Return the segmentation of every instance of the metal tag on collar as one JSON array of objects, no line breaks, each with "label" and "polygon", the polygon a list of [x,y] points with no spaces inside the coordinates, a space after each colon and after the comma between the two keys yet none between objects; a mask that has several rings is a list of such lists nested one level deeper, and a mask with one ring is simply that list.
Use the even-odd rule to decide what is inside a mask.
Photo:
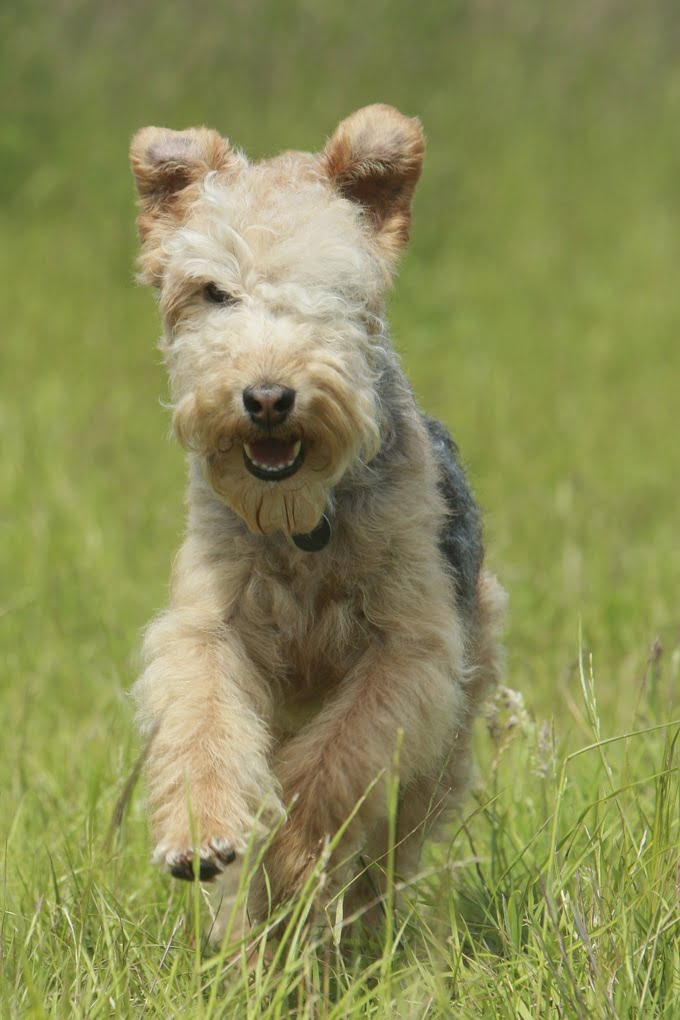
[{"label": "metal tag on collar", "polygon": [[294,544],[301,550],[307,552],[315,552],[324,549],[328,544],[332,535],[332,530],[329,518],[326,514],[323,514],[319,522],[311,532],[304,534],[294,534],[291,536]]}]

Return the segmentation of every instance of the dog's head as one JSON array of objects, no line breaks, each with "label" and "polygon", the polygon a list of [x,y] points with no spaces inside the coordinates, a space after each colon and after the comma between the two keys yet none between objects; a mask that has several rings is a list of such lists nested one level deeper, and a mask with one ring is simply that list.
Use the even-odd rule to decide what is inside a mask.
[{"label": "dog's head", "polygon": [[161,345],[170,373],[175,433],[182,444],[201,459],[213,489],[256,532],[308,533],[319,522],[331,490],[357,458],[369,462],[380,447],[380,411],[376,385],[381,366],[383,296],[400,250],[408,239],[412,195],[421,172],[424,144],[420,124],[389,107],[376,104],[358,111],[341,123],[321,154],[291,153],[252,164],[217,133],[206,128],[178,132],[152,127],[141,130],[131,142],[131,161],[139,196],[142,279],[159,287],[164,330]]}]

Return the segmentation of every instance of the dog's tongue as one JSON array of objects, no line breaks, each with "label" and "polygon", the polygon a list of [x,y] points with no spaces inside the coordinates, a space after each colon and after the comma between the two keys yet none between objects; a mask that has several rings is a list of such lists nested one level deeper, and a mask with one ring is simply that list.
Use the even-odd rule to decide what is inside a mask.
[{"label": "dog's tongue", "polygon": [[295,442],[270,438],[256,441],[249,444],[249,454],[252,460],[259,464],[267,466],[277,466],[287,464],[296,457]]}]

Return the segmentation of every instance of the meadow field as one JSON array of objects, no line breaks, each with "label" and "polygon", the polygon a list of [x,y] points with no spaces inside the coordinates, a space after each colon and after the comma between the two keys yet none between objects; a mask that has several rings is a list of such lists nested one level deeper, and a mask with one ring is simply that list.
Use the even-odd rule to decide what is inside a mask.
[{"label": "meadow field", "polygon": [[[579,0],[558,6],[533,0],[379,0],[372,4],[323,0],[167,0],[163,3],[9,0],[0,9],[0,1018],[433,1018],[675,1018],[680,1012],[680,22],[675,0]],[[423,407],[448,423],[460,446],[485,519],[488,561],[509,591],[506,692],[477,728],[478,783],[445,845],[426,851],[422,875],[400,904],[385,903],[383,928],[344,955],[337,946],[337,925],[309,933],[303,901],[294,906],[274,963],[261,954],[250,974],[238,948],[206,946],[207,910],[197,890],[178,886],[152,869],[141,788],[133,793],[120,828],[110,836],[111,814],[139,750],[129,699],[141,629],[166,598],[170,561],[183,533],[183,458],[168,434],[165,380],[155,344],[159,329],[153,297],[134,283],[134,194],[127,164],[128,137],[143,124],[214,125],[255,158],[287,147],[318,149],[342,116],[374,100],[420,115],[429,141],[425,172],[415,204],[413,239],[390,302],[393,337]]]}]

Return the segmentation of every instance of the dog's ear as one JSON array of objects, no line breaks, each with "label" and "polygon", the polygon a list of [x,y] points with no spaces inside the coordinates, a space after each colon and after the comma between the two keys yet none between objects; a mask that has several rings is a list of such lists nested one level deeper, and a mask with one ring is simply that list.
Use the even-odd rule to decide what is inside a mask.
[{"label": "dog's ear", "polygon": [[139,198],[138,228],[144,251],[142,257],[142,276],[148,282],[158,283],[160,268],[153,250],[158,248],[159,235],[168,227],[175,225],[184,218],[187,202],[193,196],[188,189],[212,171],[225,170],[237,164],[238,158],[231,148],[228,141],[211,129],[203,128],[176,131],[155,127],[146,127],[135,133],[130,146],[130,160]]},{"label": "dog's ear", "polygon": [[143,211],[161,210],[174,200],[178,194],[212,170],[222,170],[234,163],[236,158],[227,140],[211,129],[202,128],[177,131],[154,127],[145,127],[135,134],[130,145],[130,161]]},{"label": "dog's ear", "polygon": [[344,196],[360,204],[369,216],[382,249],[391,261],[395,260],[408,239],[411,216],[411,204],[416,184],[421,174],[425,143],[419,119],[405,116],[391,106],[376,104],[361,109],[342,121],[328,142],[322,156],[322,170]]}]

